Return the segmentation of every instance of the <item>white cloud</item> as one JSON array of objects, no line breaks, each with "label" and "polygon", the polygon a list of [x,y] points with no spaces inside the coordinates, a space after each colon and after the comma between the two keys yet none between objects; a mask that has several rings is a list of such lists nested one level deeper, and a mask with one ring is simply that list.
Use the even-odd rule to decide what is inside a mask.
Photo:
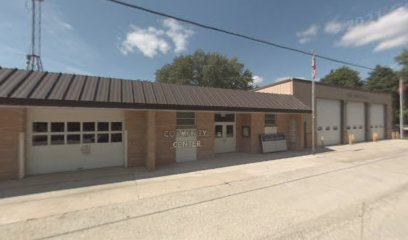
[{"label": "white cloud", "polygon": [[73,30],[73,28],[71,24],[64,22],[60,22],[61,25],[67,30]]},{"label": "white cloud", "polygon": [[159,29],[151,26],[145,29],[135,26],[131,26],[131,30],[127,34],[125,40],[123,40],[119,48],[122,54],[126,55],[133,52],[137,49],[141,52],[147,57],[152,58],[159,54],[165,54],[169,52],[172,48],[170,44],[170,40],[174,45],[174,52],[179,53],[185,51],[187,48],[189,38],[195,33],[191,30],[186,28],[177,21],[173,19],[168,18],[162,21],[162,28]]},{"label": "white cloud", "polygon": [[262,83],[264,80],[265,79],[257,75],[254,75],[253,78],[253,83],[254,85]]},{"label": "white cloud", "polygon": [[163,21],[163,26],[168,28],[167,32],[166,30],[166,35],[171,38],[175,46],[175,52],[178,53],[186,50],[188,42],[188,39],[192,36],[194,32],[191,30],[184,27],[177,21],[173,19],[169,18],[168,18]]},{"label": "white cloud", "polygon": [[344,28],[344,24],[343,23],[336,20],[331,20],[325,24],[324,31],[329,34],[336,34],[340,32]]},{"label": "white cloud", "polygon": [[363,23],[350,28],[346,32],[342,37],[339,43],[342,46],[357,47],[373,43],[377,44],[374,51],[381,51],[397,47],[406,46],[408,45],[408,7],[401,7],[393,11],[374,20]]},{"label": "white cloud", "polygon": [[126,38],[122,43],[120,50],[124,55],[134,52],[135,49],[137,49],[143,53],[147,57],[153,58],[155,56],[160,53],[165,54],[169,51],[170,47],[166,40],[163,39],[164,31],[157,29],[153,27],[148,27],[147,29],[143,29],[133,26],[131,31],[127,34]]},{"label": "white cloud", "polygon": [[303,44],[309,42],[314,38],[317,36],[319,30],[319,26],[315,24],[312,24],[310,27],[303,31],[297,32],[296,35],[298,38],[299,39],[299,43]]}]

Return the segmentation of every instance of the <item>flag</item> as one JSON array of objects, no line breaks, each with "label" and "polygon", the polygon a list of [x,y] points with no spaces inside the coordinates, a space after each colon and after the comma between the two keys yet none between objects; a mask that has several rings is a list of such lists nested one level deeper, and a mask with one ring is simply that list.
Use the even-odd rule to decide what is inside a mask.
[{"label": "flag", "polygon": [[312,74],[313,80],[316,80],[317,78],[317,65],[315,52],[313,50],[312,61]]}]

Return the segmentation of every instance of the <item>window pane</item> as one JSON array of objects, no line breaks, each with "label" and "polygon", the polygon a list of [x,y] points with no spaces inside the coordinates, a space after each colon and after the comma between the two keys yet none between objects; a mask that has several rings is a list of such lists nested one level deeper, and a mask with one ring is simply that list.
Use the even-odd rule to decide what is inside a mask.
[{"label": "window pane", "polygon": [[95,143],[95,134],[83,134],[83,143]]},{"label": "window pane", "polygon": [[78,134],[71,134],[67,135],[67,144],[80,144],[80,135]]},{"label": "window pane", "polygon": [[95,122],[84,122],[82,125],[82,131],[91,132],[91,131],[95,131]]},{"label": "window pane", "polygon": [[275,126],[276,122],[276,115],[274,114],[265,114],[265,125],[268,126]]},{"label": "window pane", "polygon": [[80,123],[78,122],[68,122],[67,124],[67,128],[68,132],[79,132],[80,130]]},{"label": "window pane", "polygon": [[122,134],[120,133],[115,133],[111,134],[111,142],[122,142]]},{"label": "window pane", "polygon": [[216,138],[222,138],[222,125],[216,125],[215,128],[215,134]]},{"label": "window pane", "polygon": [[234,137],[234,132],[233,125],[227,125],[226,128],[227,134],[226,132],[227,137]]},{"label": "window pane", "polygon": [[64,122],[52,122],[51,125],[51,132],[64,132],[65,130],[65,126]]},{"label": "window pane", "polygon": [[64,136],[65,135],[51,135],[51,145],[56,145],[63,144],[65,143]]},{"label": "window pane", "polygon": [[48,130],[48,123],[46,122],[33,122],[32,128],[33,130],[33,132],[47,132]]},{"label": "window pane", "polygon": [[48,143],[48,136],[46,135],[34,135],[32,138],[32,142],[33,146],[47,145]]},{"label": "window pane", "polygon": [[177,119],[177,126],[194,126],[195,124],[195,120],[193,119]]},{"label": "window pane", "polygon": [[234,122],[235,120],[235,114],[215,114],[215,122]]},{"label": "window pane", "polygon": [[108,143],[109,141],[109,134],[99,134],[98,133],[97,138],[98,143]]},{"label": "window pane", "polygon": [[193,112],[177,112],[176,115],[177,118],[195,118],[195,113]]},{"label": "window pane", "polygon": [[122,131],[122,122],[111,122],[111,131]]},{"label": "window pane", "polygon": [[109,131],[109,123],[107,122],[98,122],[98,131]]}]

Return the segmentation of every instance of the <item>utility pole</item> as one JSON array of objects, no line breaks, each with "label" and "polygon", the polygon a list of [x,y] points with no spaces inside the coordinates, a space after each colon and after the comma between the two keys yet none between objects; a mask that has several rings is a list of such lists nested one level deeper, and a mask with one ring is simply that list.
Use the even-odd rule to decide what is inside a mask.
[{"label": "utility pole", "polygon": [[399,119],[400,125],[400,136],[402,140],[404,137],[404,85],[403,78],[404,77],[400,76],[399,83],[400,106],[400,121]]},{"label": "utility pole", "polygon": [[317,65],[315,52],[313,49],[312,56],[312,86],[311,93],[312,97],[311,101],[312,109],[312,153],[315,154],[316,147],[315,146],[316,142],[315,130],[316,119],[315,104],[315,81],[317,77]]},{"label": "utility pole", "polygon": [[41,5],[44,0],[31,0],[32,4],[31,8],[32,12],[32,22],[30,52],[26,57],[27,63],[27,70],[30,70],[43,71],[43,67],[41,59]]}]

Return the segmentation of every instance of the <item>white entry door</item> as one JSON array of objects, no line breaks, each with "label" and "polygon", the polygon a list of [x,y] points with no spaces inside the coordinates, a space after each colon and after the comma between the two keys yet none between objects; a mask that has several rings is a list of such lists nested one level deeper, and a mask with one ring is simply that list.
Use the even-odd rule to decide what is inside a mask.
[{"label": "white entry door", "polygon": [[235,123],[225,122],[221,123],[215,123],[215,153],[220,153],[235,152],[236,150],[236,142]]},{"label": "white entry door", "polygon": [[91,109],[59,108],[32,108],[28,110],[27,133],[27,170],[29,174],[37,174],[106,167],[117,166],[124,166],[124,145],[123,132],[124,128],[123,121],[123,111],[119,110]]}]

